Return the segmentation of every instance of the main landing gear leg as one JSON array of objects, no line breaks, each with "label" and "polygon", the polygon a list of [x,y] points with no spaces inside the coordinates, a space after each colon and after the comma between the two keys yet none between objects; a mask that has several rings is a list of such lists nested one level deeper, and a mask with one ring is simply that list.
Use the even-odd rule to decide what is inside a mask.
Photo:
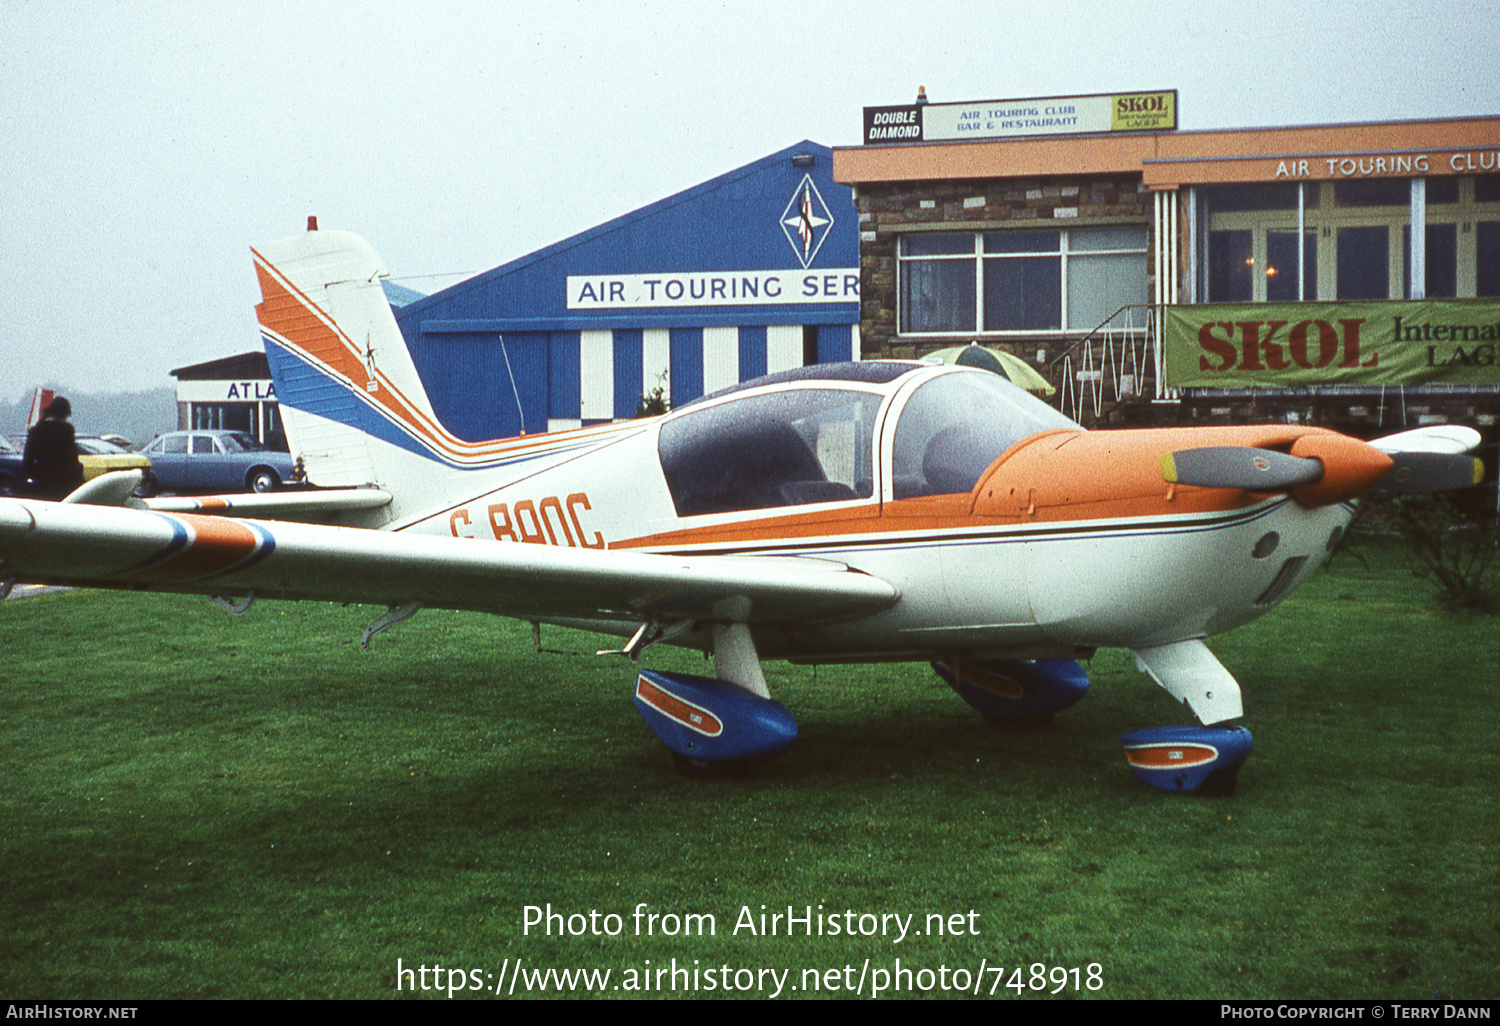
[{"label": "main landing gear leg", "polygon": [[1216,795],[1232,794],[1240,769],[1250,753],[1252,738],[1245,726],[1216,726],[1243,716],[1240,686],[1200,639],[1190,640],[1135,650],[1139,669],[1149,673],[1160,686],[1190,707],[1203,724],[1143,729],[1121,737],[1126,756],[1137,779],[1163,790]]}]

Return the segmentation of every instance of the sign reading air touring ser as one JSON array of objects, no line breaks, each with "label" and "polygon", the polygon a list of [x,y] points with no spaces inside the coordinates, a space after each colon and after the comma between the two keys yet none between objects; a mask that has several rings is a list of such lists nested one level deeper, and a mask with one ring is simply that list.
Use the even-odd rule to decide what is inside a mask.
[{"label": "sign reading air touring ser", "polygon": [[864,143],[924,142],[1143,131],[1174,131],[1177,127],[1177,90],[1151,92],[1054,97],[864,108]]},{"label": "sign reading air touring ser", "polygon": [[767,233],[782,235],[800,269],[685,271],[620,274],[569,275],[566,280],[566,306],[570,310],[847,303],[859,302],[860,268],[816,268],[812,266],[837,221],[810,175],[803,175],[776,221],[766,224]]},{"label": "sign reading air touring ser", "polygon": [[1208,304],[1167,307],[1164,332],[1168,380],[1173,387],[1240,387],[1330,384],[1500,383],[1500,300],[1450,300],[1275,304]]}]

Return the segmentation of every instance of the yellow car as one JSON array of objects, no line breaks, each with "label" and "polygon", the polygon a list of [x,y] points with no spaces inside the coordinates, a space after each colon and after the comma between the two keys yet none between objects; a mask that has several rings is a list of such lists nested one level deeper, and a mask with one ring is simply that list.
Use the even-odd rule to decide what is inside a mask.
[{"label": "yellow car", "polygon": [[148,481],[151,475],[151,463],[148,457],[104,438],[89,436],[75,437],[75,445],[83,470],[84,481],[89,481],[105,473],[118,470],[137,469],[144,471]]}]

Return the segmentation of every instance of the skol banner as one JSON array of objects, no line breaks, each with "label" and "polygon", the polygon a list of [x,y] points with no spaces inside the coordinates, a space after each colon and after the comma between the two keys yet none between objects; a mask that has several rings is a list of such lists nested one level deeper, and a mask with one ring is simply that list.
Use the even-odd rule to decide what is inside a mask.
[{"label": "skol banner", "polygon": [[1335,384],[1500,383],[1496,354],[1500,341],[1500,299],[1274,304],[1208,304],[1165,307],[1164,338],[1168,384],[1175,387],[1276,387]]}]

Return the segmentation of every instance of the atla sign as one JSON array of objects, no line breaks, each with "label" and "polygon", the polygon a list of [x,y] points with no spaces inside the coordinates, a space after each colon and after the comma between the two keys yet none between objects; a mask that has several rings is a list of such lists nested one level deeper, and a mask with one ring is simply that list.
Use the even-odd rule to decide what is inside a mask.
[{"label": "atla sign", "polygon": [[200,403],[244,402],[275,402],[277,398],[273,381],[266,379],[253,380],[237,380],[179,381],[176,389],[177,401]]},{"label": "atla sign", "polygon": [[801,269],[694,271],[607,275],[573,275],[567,277],[567,309],[674,308],[708,306],[750,306],[858,303],[860,273],[858,268],[809,268],[831,233],[836,220],[810,175],[803,176],[780,214],[778,226]]},{"label": "atla sign", "polygon": [[1151,92],[1054,97],[941,104],[926,103],[900,106],[864,108],[864,144],[927,142],[1144,131],[1174,131],[1177,127],[1177,90]]},{"label": "atla sign", "polygon": [[1489,299],[1289,304],[1209,304],[1167,307],[1164,336],[1168,385],[1176,387],[1277,387],[1330,384],[1500,383],[1500,370],[1496,358],[1500,343],[1500,302]]}]

